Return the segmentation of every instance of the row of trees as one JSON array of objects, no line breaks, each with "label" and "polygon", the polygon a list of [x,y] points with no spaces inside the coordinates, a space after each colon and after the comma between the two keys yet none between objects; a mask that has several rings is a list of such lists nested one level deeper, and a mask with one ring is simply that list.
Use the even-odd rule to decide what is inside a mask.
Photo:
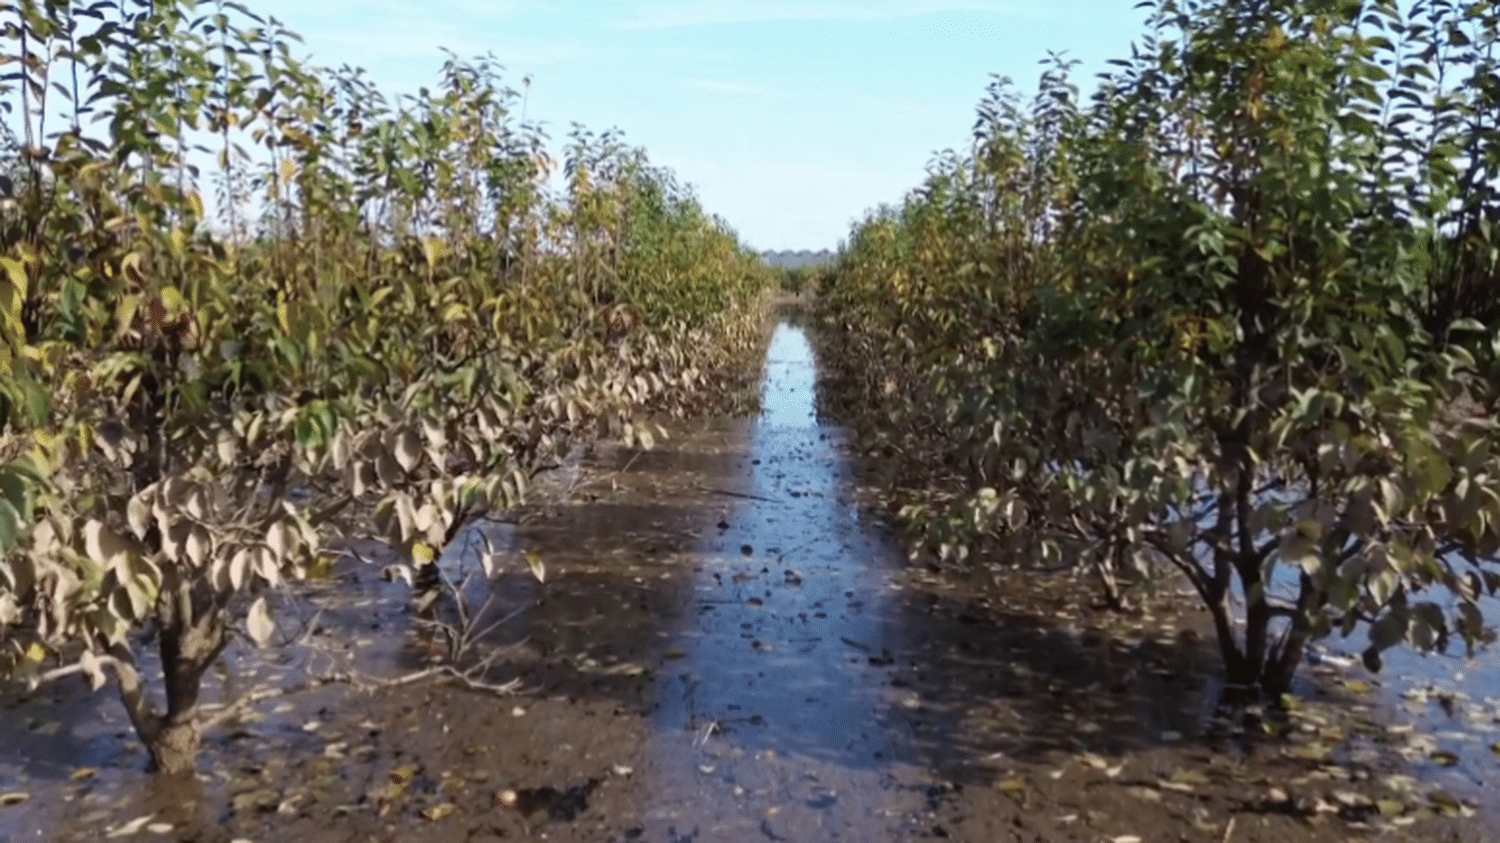
[{"label": "row of trees", "polygon": [[1184,576],[1212,615],[1230,683],[1283,693],[1310,640],[1367,628],[1366,664],[1378,670],[1381,650],[1403,642],[1422,649],[1490,639],[1478,602],[1500,586],[1500,456],[1493,445],[1500,370],[1500,63],[1500,3],[1438,0],[1149,0],[1149,33],[1103,76],[1091,101],[1081,102],[1066,61],[1053,56],[1029,108],[1005,79],[995,79],[979,108],[972,152],[939,156],[922,187],[856,226],[819,292],[824,321],[836,334],[833,362],[868,433],[919,465],[943,466],[902,515],[921,537],[917,546],[951,561],[1029,561],[1091,567],[1116,606],[1130,585]]},{"label": "row of trees", "polygon": [[[372,529],[417,568],[430,564],[469,521],[519,500],[530,476],[581,441],[603,434],[650,445],[649,428],[633,421],[641,411],[684,411],[756,335],[755,306],[772,275],[692,194],[612,132],[597,135],[575,126],[565,147],[566,191],[553,195],[545,134],[515,116],[520,93],[503,85],[493,59],[446,60],[438,87],[392,103],[356,69],[316,69],[292,57],[293,35],[232,1],[200,7],[189,0],[26,0],[6,12],[6,93],[24,128],[9,146],[0,235],[0,673],[34,682],[80,672],[99,685],[112,678],[154,763],[164,771],[190,770],[207,716],[199,701],[202,678],[238,630],[263,643],[273,631],[264,590],[303,576],[340,536]],[[138,662],[140,627],[155,628],[165,699]],[[193,166],[204,155],[218,157],[211,174]]]}]

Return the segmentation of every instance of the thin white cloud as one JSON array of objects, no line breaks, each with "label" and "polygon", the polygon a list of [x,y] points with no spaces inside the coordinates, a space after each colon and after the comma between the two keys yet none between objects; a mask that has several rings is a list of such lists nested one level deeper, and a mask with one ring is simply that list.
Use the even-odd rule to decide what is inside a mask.
[{"label": "thin white cloud", "polygon": [[1008,3],[991,0],[695,0],[695,2],[654,2],[640,5],[631,16],[611,22],[614,29],[649,30],[690,27],[714,24],[804,20],[876,21],[912,17],[947,11],[977,11],[1017,15],[1023,11]]},{"label": "thin white cloud", "polygon": [[497,38],[492,34],[497,26],[545,8],[534,0],[435,0],[426,6],[415,6],[406,0],[328,0],[314,5],[297,0],[260,0],[260,5],[306,39],[294,52],[310,53],[315,65],[346,62],[373,69],[391,62],[417,61],[431,64],[434,71],[443,58],[438,48],[443,47],[466,59],[491,52],[508,71],[572,62],[593,58],[598,49],[573,38]]},{"label": "thin white cloud", "polygon": [[590,58],[595,50],[580,42],[531,40],[509,42],[492,38],[476,37],[446,26],[428,27],[417,25],[396,31],[381,27],[353,28],[346,26],[340,28],[314,32],[307,39],[316,64],[325,49],[340,55],[357,57],[356,63],[369,67],[391,60],[423,60],[432,63],[434,71],[443,58],[438,48],[447,48],[464,60],[492,52],[497,62],[509,70],[522,70],[531,66],[560,64]]},{"label": "thin white cloud", "polygon": [[683,86],[712,92],[751,96],[761,96],[767,92],[765,88],[758,85],[710,79],[693,79],[682,82]]}]

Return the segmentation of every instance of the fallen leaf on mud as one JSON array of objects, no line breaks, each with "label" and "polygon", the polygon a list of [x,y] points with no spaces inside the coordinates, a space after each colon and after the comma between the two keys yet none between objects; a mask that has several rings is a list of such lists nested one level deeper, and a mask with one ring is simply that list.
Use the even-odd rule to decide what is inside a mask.
[{"label": "fallen leaf on mud", "polygon": [[1303,744],[1286,748],[1282,752],[1287,756],[1303,760],[1322,760],[1328,756],[1330,749],[1327,745],[1319,744]]},{"label": "fallen leaf on mud", "polygon": [[1361,794],[1350,791],[1337,791],[1333,793],[1334,800],[1341,804],[1350,807],[1358,807],[1370,804],[1368,799]]},{"label": "fallen leaf on mud", "polygon": [[114,838],[128,836],[139,833],[155,815],[149,814],[134,819],[106,833],[106,838]]},{"label": "fallen leaf on mud", "polygon": [[619,764],[613,766],[613,771],[616,775],[624,777],[624,776],[628,776],[633,772],[633,768],[625,765],[617,765]]},{"label": "fallen leaf on mud", "polygon": [[1455,753],[1444,750],[1438,750],[1430,753],[1430,759],[1442,766],[1456,766],[1459,762],[1459,758]]},{"label": "fallen leaf on mud", "polygon": [[1090,753],[1085,753],[1078,757],[1084,765],[1097,770],[1104,770],[1109,766],[1107,761],[1102,757],[1096,754]]},{"label": "fallen leaf on mud", "polygon": [[1026,783],[1022,778],[1013,776],[996,783],[995,788],[1001,792],[1010,793],[1014,793],[1026,790]]},{"label": "fallen leaf on mud", "polygon": [[1111,843],[1141,843],[1142,838],[1136,835],[1121,835],[1111,838]]},{"label": "fallen leaf on mud", "polygon": [[391,782],[398,785],[403,785],[410,781],[415,775],[415,770],[410,767],[398,767],[391,771],[388,776]]},{"label": "fallen leaf on mud", "polygon": [[1401,815],[1404,811],[1404,807],[1400,801],[1392,799],[1380,799],[1375,802],[1376,808],[1382,816],[1389,817],[1395,817]]},{"label": "fallen leaf on mud", "polygon": [[1429,800],[1442,814],[1468,816],[1474,813],[1473,809],[1466,805],[1462,801],[1442,790],[1433,790],[1428,794]]},{"label": "fallen leaf on mud", "polygon": [[444,802],[430,807],[421,811],[421,816],[429,821],[434,822],[439,820],[453,813],[456,807],[453,803]]},{"label": "fallen leaf on mud", "polygon": [[97,772],[97,768],[87,767],[82,767],[73,771],[70,776],[70,780],[75,781],[80,781],[94,776]]},{"label": "fallen leaf on mud", "polygon": [[162,823],[151,823],[146,826],[146,830],[155,834],[165,834],[173,830],[174,826],[170,823],[160,822]]},{"label": "fallen leaf on mud", "polygon": [[1169,779],[1172,783],[1195,785],[1207,784],[1209,781],[1208,777],[1202,772],[1198,770],[1185,768],[1179,768],[1172,773]]},{"label": "fallen leaf on mud", "polygon": [[0,793],[0,807],[18,804],[29,800],[30,794],[23,792],[9,792],[7,793]]},{"label": "fallen leaf on mud", "polygon": [[1145,801],[1160,802],[1162,798],[1160,791],[1146,787],[1136,786],[1132,786],[1127,789],[1128,794]]},{"label": "fallen leaf on mud", "polygon": [[526,709],[519,706],[517,706],[512,709],[511,713],[513,717],[520,717],[526,715]]},{"label": "fallen leaf on mud", "polygon": [[686,657],[686,652],[679,648],[673,647],[675,648],[670,648],[663,653],[664,657],[668,659],[678,659]]},{"label": "fallen leaf on mud", "polygon": [[230,803],[235,813],[244,813],[261,808],[270,808],[279,802],[278,795],[271,789],[260,789],[240,793],[231,797]]}]

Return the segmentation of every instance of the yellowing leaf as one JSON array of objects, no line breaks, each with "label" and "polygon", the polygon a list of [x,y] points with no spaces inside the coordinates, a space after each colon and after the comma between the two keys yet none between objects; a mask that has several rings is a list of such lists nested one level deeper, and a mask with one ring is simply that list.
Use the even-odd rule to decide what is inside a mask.
[{"label": "yellowing leaf", "polygon": [[151,517],[151,505],[140,495],[136,495],[127,502],[127,521],[136,538],[143,539],[149,530]]},{"label": "yellowing leaf", "polygon": [[257,598],[251,607],[247,616],[247,630],[253,642],[259,647],[263,647],[269,643],[271,636],[274,631],[274,623],[270,617],[264,596]]},{"label": "yellowing leaf", "polygon": [[130,547],[128,543],[98,520],[92,519],[85,524],[83,529],[85,552],[90,561],[105,569],[110,569],[123,560]]},{"label": "yellowing leaf", "polygon": [[403,470],[409,473],[415,469],[420,461],[422,450],[422,445],[420,437],[415,430],[406,429],[396,437],[392,450],[394,457]]}]

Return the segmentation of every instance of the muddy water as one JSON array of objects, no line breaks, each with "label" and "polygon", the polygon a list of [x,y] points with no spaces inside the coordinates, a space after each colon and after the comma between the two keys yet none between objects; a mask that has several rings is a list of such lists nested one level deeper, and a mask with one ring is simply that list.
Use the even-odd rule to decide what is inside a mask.
[{"label": "muddy water", "polygon": [[[1393,725],[1392,741],[1410,764],[1410,774],[1476,804],[1492,817],[1500,817],[1500,649],[1493,645],[1481,648],[1470,657],[1461,642],[1451,642],[1447,651],[1422,654],[1403,646],[1384,652],[1381,672],[1372,675],[1360,662],[1360,654],[1368,640],[1368,630],[1361,625],[1347,640],[1336,637],[1324,642],[1312,658],[1312,670],[1373,684],[1372,703],[1379,720]],[[1500,617],[1500,600],[1482,597],[1480,604],[1485,617],[1493,625]]]},{"label": "muddy water", "polygon": [[[1361,656],[1369,641],[1369,625],[1361,623],[1346,638],[1336,633],[1311,647],[1298,692],[1306,695],[1317,687],[1314,677],[1346,687],[1371,687],[1362,700],[1377,721],[1388,724],[1386,740],[1408,763],[1407,773],[1481,807],[1490,817],[1500,817],[1500,695],[1500,646],[1481,646],[1471,656],[1456,637],[1445,650],[1422,654],[1404,645],[1383,652],[1381,670],[1374,674],[1364,667]],[[1273,592],[1289,603],[1294,603],[1298,585],[1293,569],[1278,568],[1272,580]],[[1451,618],[1457,600],[1440,587],[1412,599],[1435,601]],[[1491,626],[1500,621],[1500,599],[1481,596],[1478,607]],[[1468,563],[1456,558],[1449,561],[1454,568],[1462,571]],[[1236,591],[1239,611],[1243,614],[1243,597]]]},{"label": "muddy water", "polygon": [[652,756],[657,802],[644,817],[651,839],[879,840],[896,838],[892,756],[884,715],[892,701],[884,671],[901,645],[887,619],[893,594],[887,582],[897,560],[893,547],[861,523],[858,509],[847,496],[850,483],[839,431],[820,424],[814,410],[816,373],[812,350],[801,329],[782,323],[770,343],[761,412],[748,438],[746,471],[736,489],[723,491],[736,501],[707,538],[695,571],[688,615],[658,680]]}]

